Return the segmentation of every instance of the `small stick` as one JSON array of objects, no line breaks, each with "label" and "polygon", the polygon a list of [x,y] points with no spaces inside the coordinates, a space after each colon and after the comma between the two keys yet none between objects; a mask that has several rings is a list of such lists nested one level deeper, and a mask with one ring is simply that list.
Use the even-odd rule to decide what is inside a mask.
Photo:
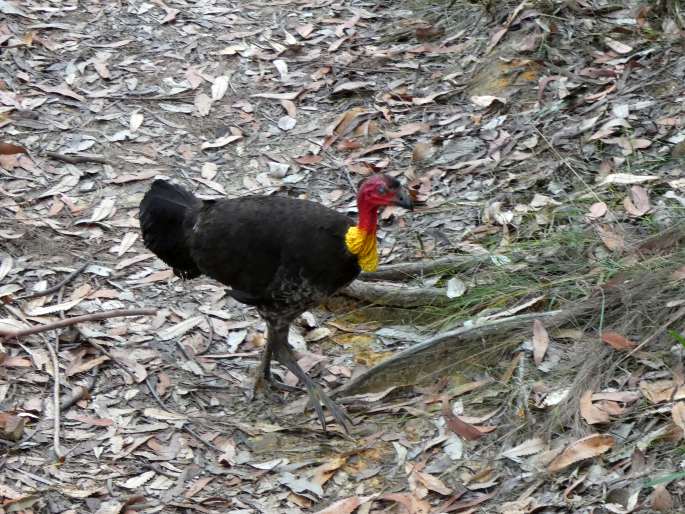
[{"label": "small stick", "polygon": [[47,152],[45,155],[50,158],[63,162],[70,164],[76,164],[89,162],[93,162],[103,164],[112,164],[112,162],[102,156],[91,154],[79,154],[71,156],[66,155],[55,152]]},{"label": "small stick", "polygon": [[153,385],[152,384],[149,376],[145,378],[145,382],[151,394],[155,400],[160,406],[161,408],[165,410],[169,410],[169,409],[164,403],[155,390]]},{"label": "small stick", "polygon": [[[54,384],[53,395],[53,442],[55,454],[60,460],[63,456],[60,443],[60,395],[59,372],[59,365],[55,349],[49,341],[46,342],[47,347],[51,356],[53,368],[53,380]],[[59,336],[56,335],[57,345],[59,341]]]},{"label": "small stick", "polygon": [[184,424],[182,428],[184,430],[194,437],[196,440],[208,448],[218,452],[219,454],[224,452],[208,441],[204,439],[186,424]]},{"label": "small stick", "polygon": [[143,316],[150,316],[156,314],[156,309],[116,309],[114,310],[79,316],[66,319],[40,326],[36,326],[16,331],[10,331],[0,330],[0,338],[10,339],[43,332],[77,324],[82,322],[95,321],[118,317]]},{"label": "small stick", "polygon": [[115,364],[135,383],[135,378],[129,371],[124,364],[123,364],[106,349],[98,343],[89,339],[86,342],[95,348],[106,356]]},{"label": "small stick", "polygon": [[44,290],[33,293],[15,298],[18,300],[28,300],[49,295],[60,290],[60,289],[68,284],[72,281],[86,269],[90,263],[86,262],[80,267],[76,270],[67,275],[63,280],[56,284]]}]

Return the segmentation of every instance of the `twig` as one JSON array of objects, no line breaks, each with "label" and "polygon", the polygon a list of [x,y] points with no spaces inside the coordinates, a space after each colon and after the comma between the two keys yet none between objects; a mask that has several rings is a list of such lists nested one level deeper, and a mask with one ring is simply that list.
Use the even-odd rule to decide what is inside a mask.
[{"label": "twig", "polygon": [[97,342],[88,339],[86,342],[95,348],[106,356],[126,374],[132,382],[136,382],[135,378],[124,364],[123,364],[114,356],[110,352]]},{"label": "twig", "polygon": [[204,439],[186,424],[184,424],[182,428],[191,435],[197,440],[208,448],[216,451],[221,454],[223,451],[211,443]]},{"label": "twig", "polygon": [[58,291],[63,287],[67,285],[72,281],[86,269],[90,263],[86,262],[80,267],[66,276],[63,280],[56,284],[44,290],[33,293],[16,298],[18,300],[28,300],[49,295]]},{"label": "twig", "polygon": [[680,319],[685,315],[685,306],[679,310],[660,327],[651,335],[638,345],[625,356],[627,357],[632,355],[638,351],[658,337],[664,332],[666,331],[668,327]]},{"label": "twig", "polygon": [[90,162],[98,163],[103,164],[113,164],[111,161],[102,156],[91,154],[78,154],[71,156],[62,154],[55,152],[47,152],[45,156],[56,160],[70,164],[76,164]]},{"label": "twig", "polygon": [[155,390],[150,380],[150,376],[146,377],[145,382],[151,394],[155,400],[160,406],[161,408],[165,410],[169,410],[169,409],[164,403]]},{"label": "twig", "polygon": [[[47,347],[51,356],[53,369],[53,379],[54,383],[53,394],[53,439],[54,451],[58,459],[62,459],[63,455],[60,444],[60,398],[59,369],[59,365],[55,349],[49,341],[46,342]],[[59,344],[59,334],[56,335],[57,344]]]},{"label": "twig", "polygon": [[0,337],[4,339],[18,338],[24,336],[43,332],[77,324],[82,322],[97,321],[118,317],[143,316],[148,316],[156,314],[156,309],[118,309],[114,310],[73,317],[40,326],[36,326],[16,331],[12,331],[0,330]]}]

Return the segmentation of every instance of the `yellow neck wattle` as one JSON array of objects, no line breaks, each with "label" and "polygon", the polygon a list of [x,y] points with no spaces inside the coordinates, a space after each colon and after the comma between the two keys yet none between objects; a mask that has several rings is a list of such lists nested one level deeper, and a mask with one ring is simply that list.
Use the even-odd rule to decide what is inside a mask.
[{"label": "yellow neck wattle", "polygon": [[361,269],[366,272],[376,271],[378,264],[379,257],[378,257],[376,236],[375,232],[366,231],[357,226],[353,226],[348,229],[345,236],[345,243],[349,252],[357,256],[358,262]]}]

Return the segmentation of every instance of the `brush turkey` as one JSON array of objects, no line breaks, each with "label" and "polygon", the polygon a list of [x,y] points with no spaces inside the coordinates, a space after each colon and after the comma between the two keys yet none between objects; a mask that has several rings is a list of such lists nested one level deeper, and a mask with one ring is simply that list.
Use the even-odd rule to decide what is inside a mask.
[{"label": "brush turkey", "polygon": [[255,307],[267,324],[267,340],[257,374],[254,392],[268,383],[278,388],[270,373],[270,363],[273,356],[304,384],[324,430],[326,423],[323,407],[327,407],[337,422],[348,432],[350,427],[349,418],[299,366],[288,340],[289,326],[300,315],[354,280],[362,270],[373,271],[377,268],[376,228],[379,208],[388,204],[412,208],[411,198],[395,178],[385,175],[373,175],[362,182],[357,195],[358,223],[341,213],[311,201],[275,196],[247,196],[233,199],[201,200],[181,187],[162,180],[155,180],[140,204],[140,222],[145,246],[173,269],[176,275],[185,279],[206,275],[230,287],[227,293],[238,301]]}]

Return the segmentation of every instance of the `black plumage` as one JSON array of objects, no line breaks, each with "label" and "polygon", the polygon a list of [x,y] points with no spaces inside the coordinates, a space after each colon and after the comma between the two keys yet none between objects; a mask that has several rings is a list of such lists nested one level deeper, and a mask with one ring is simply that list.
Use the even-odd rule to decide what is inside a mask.
[{"label": "black plumage", "polygon": [[[356,224],[351,218],[315,202],[276,196],[248,196],[239,198],[202,201],[181,187],[161,180],[155,180],[140,205],[140,222],[145,246],[173,268],[176,276],[191,278],[204,274],[230,287],[228,293],[238,301],[255,307],[267,323],[268,336],[255,387],[259,387],[266,380],[273,383],[269,368],[272,355],[300,379],[308,390],[320,420],[326,428],[322,405],[328,407],[337,421],[348,431],[349,421],[346,415],[299,366],[287,340],[289,327],[294,319],[355,279],[360,272],[358,257],[349,252],[345,242],[347,231]],[[395,179],[385,176],[376,176],[360,188],[359,207],[366,212],[367,224],[372,224],[374,238],[378,206],[392,203],[410,207],[410,201]]]}]

